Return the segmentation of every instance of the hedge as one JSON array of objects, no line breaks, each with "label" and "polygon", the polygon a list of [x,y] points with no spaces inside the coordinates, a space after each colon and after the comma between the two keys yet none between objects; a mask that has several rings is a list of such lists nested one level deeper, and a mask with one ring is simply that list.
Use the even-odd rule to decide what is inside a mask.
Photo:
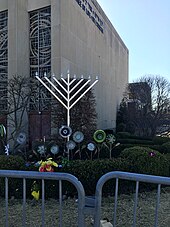
[{"label": "hedge", "polygon": [[165,143],[170,142],[170,138],[166,137],[157,136],[153,138],[153,143],[159,145],[161,145]]},{"label": "hedge", "polygon": [[[57,170],[59,172],[64,172],[69,173],[77,177],[83,185],[86,193],[86,195],[94,195],[97,182],[101,176],[108,172],[115,171],[120,171],[140,173],[169,176],[170,163],[168,158],[156,151],[154,151],[148,148],[138,147],[134,147],[132,148],[128,148],[123,151],[120,158],[107,159],[97,160],[81,160],[69,161],[68,164]],[[0,169],[4,169],[25,170],[29,171],[32,170],[38,170],[38,168],[33,165],[27,167],[21,157],[15,156],[9,156],[0,156]],[[22,179],[9,179],[9,197],[13,196],[18,198],[22,197]],[[58,182],[54,181],[46,181],[45,187],[46,197],[52,197],[56,198],[58,194]],[[132,192],[135,188],[134,183],[125,181],[120,181],[119,193],[127,193]],[[108,195],[114,193],[115,180],[111,180],[105,184],[103,189],[103,193]],[[63,193],[69,195],[75,195],[76,189],[69,183],[64,181],[63,186]],[[31,188],[34,181],[29,179],[27,182],[27,197],[31,199]],[[4,179],[0,179],[0,194],[4,197]],[[154,156],[150,156],[150,152],[154,152]],[[41,189],[41,181],[36,182],[40,184]]]},{"label": "hedge", "polygon": [[147,140],[132,139],[117,139],[116,142],[118,142],[122,144],[140,144],[149,145],[153,145],[153,141]]},{"label": "hedge", "polygon": [[162,146],[162,151],[165,153],[169,153],[170,155],[170,142],[165,142],[167,143],[163,143]]},{"label": "hedge", "polygon": [[132,172],[133,171],[137,173],[148,174],[149,174],[165,176],[169,176],[169,162],[165,155],[164,155],[157,151],[146,147],[142,147],[136,146],[134,147],[128,148],[123,150],[120,156],[121,157],[131,162],[131,166],[133,166]]},{"label": "hedge", "polygon": [[138,136],[131,134],[128,132],[119,132],[115,135],[117,139],[132,139],[141,140],[145,140],[152,141],[152,138],[150,137],[142,136]]}]

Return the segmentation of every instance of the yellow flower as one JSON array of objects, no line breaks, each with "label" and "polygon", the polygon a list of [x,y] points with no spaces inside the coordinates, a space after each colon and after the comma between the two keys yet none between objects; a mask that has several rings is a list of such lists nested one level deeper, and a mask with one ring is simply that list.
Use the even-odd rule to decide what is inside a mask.
[{"label": "yellow flower", "polygon": [[42,161],[42,159],[39,163],[40,166],[39,169],[40,172],[52,172],[55,170],[51,167],[55,166],[53,167],[58,167],[58,164],[56,162],[52,161],[52,158],[48,158],[47,161]]},{"label": "yellow flower", "polygon": [[57,163],[53,161],[52,164],[53,166],[58,167],[58,164]]},{"label": "yellow flower", "polygon": [[40,192],[38,191],[32,191],[31,195],[33,196],[35,200],[39,200],[39,198]]},{"label": "yellow flower", "polygon": [[46,165],[46,167],[45,167],[47,172],[53,172],[53,169],[51,165]]}]

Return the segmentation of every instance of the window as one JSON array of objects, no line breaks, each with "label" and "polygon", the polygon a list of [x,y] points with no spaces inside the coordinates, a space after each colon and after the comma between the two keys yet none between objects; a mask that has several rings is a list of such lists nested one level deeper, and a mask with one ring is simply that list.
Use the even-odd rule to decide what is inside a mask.
[{"label": "window", "polygon": [[0,12],[0,108],[1,112],[3,112],[7,110],[7,92],[8,74],[8,25],[7,27],[8,21],[8,11],[2,11],[4,12]]},{"label": "window", "polygon": [[[36,73],[36,71],[41,78],[45,73],[50,74],[51,70],[51,9],[52,8],[48,7],[46,8],[45,8],[30,12],[29,17],[30,15],[30,77],[34,77]],[[39,84],[38,89],[35,89],[35,93],[33,95],[31,99],[30,106],[30,110],[34,110],[41,111],[46,110],[49,108],[50,102],[50,96],[47,90],[43,86]]]}]

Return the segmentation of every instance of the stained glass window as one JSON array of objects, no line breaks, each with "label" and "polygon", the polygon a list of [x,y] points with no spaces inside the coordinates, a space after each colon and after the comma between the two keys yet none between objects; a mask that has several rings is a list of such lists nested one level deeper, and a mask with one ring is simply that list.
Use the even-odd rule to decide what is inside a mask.
[{"label": "stained glass window", "polygon": [[0,108],[1,112],[6,111],[7,109],[7,89],[8,71],[8,25],[8,11],[2,11],[4,12],[0,12]]},{"label": "stained glass window", "polygon": [[[30,12],[29,17],[30,15],[30,76],[35,78],[35,74],[38,73],[38,76],[42,77],[45,73],[50,74],[51,70],[51,9],[52,8],[49,7],[45,8]],[[42,87],[42,85],[39,85],[38,88],[34,94],[34,97],[31,98],[30,109],[32,110],[36,110],[40,111],[49,109],[50,97],[46,89],[47,88]]]}]

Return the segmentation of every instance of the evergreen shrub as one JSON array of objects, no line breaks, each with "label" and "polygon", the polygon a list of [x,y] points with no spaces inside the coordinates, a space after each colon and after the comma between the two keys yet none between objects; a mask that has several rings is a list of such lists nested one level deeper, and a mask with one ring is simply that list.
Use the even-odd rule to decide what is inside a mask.
[{"label": "evergreen shrub", "polygon": [[6,170],[4,169],[13,170],[19,170],[23,169],[25,165],[25,161],[24,160],[21,156],[13,155],[0,155],[0,167],[1,171],[2,169]]},{"label": "evergreen shrub", "polygon": [[170,172],[170,153],[166,153],[168,154],[165,154],[166,159],[167,158],[169,166],[169,174]]},{"label": "evergreen shrub", "polygon": [[[146,146],[153,150],[159,151],[160,153],[164,153],[163,150],[162,145],[148,145]],[[140,144],[140,146],[141,146],[141,145]]]},{"label": "evergreen shrub", "polygon": [[139,140],[145,140],[152,141],[152,138],[150,137],[142,136],[132,135],[128,138]]},{"label": "evergreen shrub", "polygon": [[[25,162],[23,158],[19,156],[8,155],[0,155],[0,169],[3,170],[23,170],[25,165]],[[20,197],[21,197],[22,193],[22,179],[10,178],[8,180],[9,193],[9,197],[13,196]],[[4,196],[5,192],[5,180],[4,178],[0,178],[0,195],[3,196]]]},{"label": "evergreen shrub", "polygon": [[[78,178],[83,185],[86,193],[88,195],[93,195],[95,192],[96,185],[100,177],[104,175],[106,173],[113,171],[128,171],[129,169],[129,164],[126,160],[119,158],[115,159],[111,159],[95,160],[92,161],[90,160],[81,161],[81,160],[72,161],[66,166],[61,169],[62,172],[66,172],[72,174]],[[105,188],[105,193],[108,192],[108,187],[106,190]]]},{"label": "evergreen shrub", "polygon": [[120,138],[125,139],[130,138],[131,134],[128,132],[119,132],[116,134],[116,138]]},{"label": "evergreen shrub", "polygon": [[[94,195],[97,182],[101,176],[108,172],[115,171],[130,171],[129,164],[126,160],[119,158],[115,159],[89,160],[81,160],[69,161],[68,164],[58,169],[58,172],[64,172],[69,173],[77,177],[83,185],[87,195]],[[11,178],[9,181],[9,197],[13,196],[17,198],[22,198],[22,179],[15,179]],[[34,166],[29,167],[25,167],[25,165],[19,157],[14,158],[9,156],[11,161],[12,165],[3,165],[3,169],[25,170],[36,171]],[[45,188],[46,198],[51,197],[56,198],[58,194],[58,181],[53,181],[45,180]],[[76,190],[72,184],[68,182],[63,182],[63,194],[70,195],[75,195]],[[33,183],[33,180],[27,178],[26,182],[27,188],[27,197],[31,198],[31,187]],[[110,193],[113,189],[114,185],[109,183],[107,183],[103,190],[104,193]],[[4,177],[0,181],[0,192],[2,196],[4,196],[5,190]],[[19,166],[17,160],[19,160],[23,163]],[[37,181],[40,185],[40,191],[41,189],[41,183],[38,179]],[[7,156],[3,157],[0,157],[0,159],[6,159]],[[124,190],[128,187],[124,186],[123,189]],[[0,165],[0,169],[2,169],[1,167]],[[37,170],[38,172],[38,167]]]},{"label": "evergreen shrub", "polygon": [[[70,161],[65,165],[61,168],[56,169],[58,172],[62,172],[69,173],[77,177],[81,183],[82,183],[86,193],[86,195],[94,195],[97,183],[100,177],[109,172],[114,171],[120,171],[140,173],[159,175],[165,176],[169,176],[170,164],[169,159],[167,157],[168,154],[164,155],[158,152],[148,148],[138,147],[131,147],[127,148],[121,152],[120,158],[88,160],[76,160]],[[21,157],[15,156],[0,156],[0,169],[10,169],[19,170],[38,171],[38,167],[33,166],[27,167],[25,165],[25,161]],[[13,196],[17,198],[22,198],[22,179],[15,179],[9,178],[9,197]],[[58,192],[58,181],[51,181],[47,180],[45,186],[46,198],[50,197],[57,198]],[[132,187],[135,188],[133,183],[130,181],[120,181],[119,186],[119,193],[123,193],[132,192]],[[68,195],[76,195],[76,190],[72,184],[68,182],[63,182],[62,189],[63,187],[63,194]],[[114,194],[115,180],[110,180],[104,185],[103,190],[103,194],[107,195],[110,194]],[[31,193],[31,187],[34,180],[28,179],[26,180],[27,190],[27,197],[32,198]],[[4,179],[0,178],[0,195],[4,196],[4,190],[5,188]],[[40,189],[41,187],[41,182],[36,181],[40,183]]]},{"label": "evergreen shrub", "polygon": [[163,143],[162,146],[163,153],[170,153],[170,140],[169,142]]},{"label": "evergreen shrub", "polygon": [[170,138],[166,137],[156,136],[153,138],[153,143],[157,145],[161,145],[165,143],[170,142]]},{"label": "evergreen shrub", "polygon": [[116,135],[117,138],[120,139],[130,139],[143,140],[147,140],[152,141],[152,138],[144,136],[140,136],[132,134],[128,132],[118,132]]},{"label": "evergreen shrub", "polygon": [[138,144],[149,145],[153,145],[153,142],[149,140],[145,140],[133,139],[130,138],[126,139],[117,139],[117,143],[118,142],[122,144]]},{"label": "evergreen shrub", "polygon": [[[114,146],[111,153],[111,157],[114,158],[118,158],[122,151],[126,148],[132,147],[135,145],[133,144],[123,144],[119,143],[121,144],[115,147]],[[100,159],[105,158],[109,158],[109,150],[105,148],[102,148],[100,154]]]},{"label": "evergreen shrub", "polygon": [[123,150],[120,156],[120,157],[125,159],[126,160],[131,162],[132,172],[146,174],[158,175],[165,176],[169,176],[169,164],[167,159],[166,156],[155,150],[145,147],[136,146],[134,147],[128,148]]}]

